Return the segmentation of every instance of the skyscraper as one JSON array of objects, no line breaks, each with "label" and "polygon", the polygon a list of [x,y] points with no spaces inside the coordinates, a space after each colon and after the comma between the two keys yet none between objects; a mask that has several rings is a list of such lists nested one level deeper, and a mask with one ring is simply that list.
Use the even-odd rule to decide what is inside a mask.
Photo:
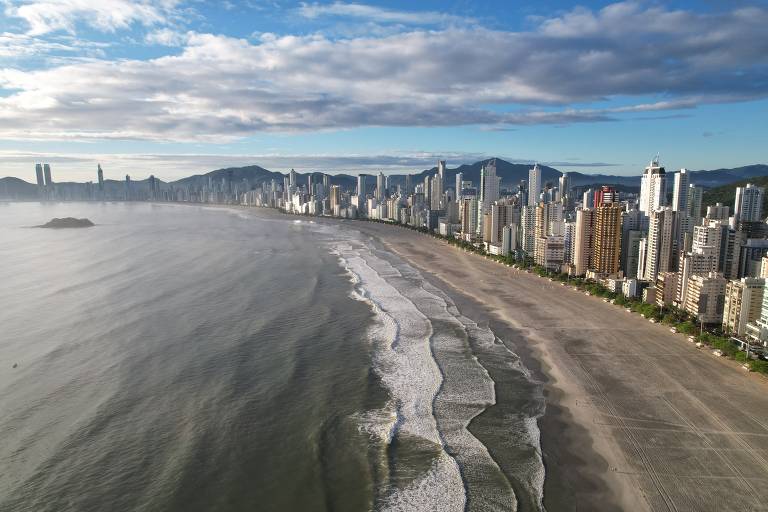
[{"label": "skyscraper", "polygon": [[463,173],[459,171],[456,175],[455,182],[455,193],[456,201],[460,203],[462,196],[462,189]]},{"label": "skyscraper", "polygon": [[43,188],[45,185],[45,181],[43,171],[42,164],[38,163],[35,166],[36,178],[38,187]]},{"label": "skyscraper", "polygon": [[339,215],[338,211],[341,205],[341,191],[338,185],[333,185],[330,190],[330,207],[334,215]]},{"label": "skyscraper", "polygon": [[574,247],[572,257],[574,265],[574,275],[584,275],[592,265],[591,259],[593,254],[592,250],[594,233],[594,210],[583,208],[576,210],[576,224],[574,236]]},{"label": "skyscraper", "polygon": [[289,174],[289,186],[294,190],[297,186],[297,174],[295,170],[293,169],[292,168]]},{"label": "skyscraper", "polygon": [[672,207],[673,211],[678,212],[689,212],[688,205],[690,183],[690,176],[688,170],[682,167],[674,176],[674,183]]},{"label": "skyscraper", "polygon": [[45,180],[45,185],[50,188],[53,184],[53,183],[51,175],[51,169],[50,165],[46,163],[43,167]]},{"label": "skyscraper", "polygon": [[595,191],[594,198],[594,207],[599,207],[605,205],[614,203],[618,203],[618,194],[614,187],[604,185],[599,189]]},{"label": "skyscraper", "polygon": [[656,210],[666,205],[666,176],[665,169],[659,165],[658,156],[646,168],[641,180],[641,190],[640,195],[639,210],[647,215]]},{"label": "skyscraper", "polygon": [[363,174],[359,174],[357,178],[357,195],[362,198],[366,197],[366,188],[367,184],[366,181],[367,175]]},{"label": "skyscraper", "polygon": [[385,177],[382,171],[378,173],[376,184],[377,184],[375,198],[376,196],[377,201],[382,201],[386,197],[385,190]]},{"label": "skyscraper", "polygon": [[104,182],[103,171],[100,165],[101,164],[97,164],[97,170],[98,186],[99,192],[103,192],[104,188]]},{"label": "skyscraper", "polygon": [[503,228],[513,223],[515,215],[515,206],[511,204],[499,204],[499,202],[495,202],[491,207],[490,211],[491,215],[490,239],[486,241],[496,245],[501,243],[503,236]]},{"label": "skyscraper", "polygon": [[127,201],[131,199],[131,179],[129,175],[125,175],[125,200]]},{"label": "skyscraper", "polygon": [[660,272],[674,271],[676,266],[677,232],[676,212],[673,212],[671,208],[662,208],[651,212],[649,222],[649,229],[646,244],[646,260],[644,266],[646,275],[638,277],[654,282]]},{"label": "skyscraper", "polygon": [[563,203],[565,208],[568,209],[571,203],[570,199],[570,178],[568,172],[562,174],[559,178],[558,183],[560,195],[560,199]]},{"label": "skyscraper", "polygon": [[444,207],[444,200],[443,196],[444,192],[444,183],[446,162],[439,159],[437,168],[438,170],[432,180],[431,203],[431,210],[442,210]]},{"label": "skyscraper", "polygon": [[490,211],[491,204],[499,198],[499,181],[496,172],[495,159],[486,164],[481,168],[480,179],[480,197],[478,203],[479,212],[478,215],[478,235],[482,233],[484,215]]},{"label": "skyscraper", "polygon": [[762,200],[764,189],[748,183],[745,187],[736,187],[736,193],[734,211],[734,216],[737,221],[753,222],[757,222],[761,220]]},{"label": "skyscraper", "polygon": [[594,208],[594,244],[592,260],[592,268],[600,273],[613,274],[619,272],[622,228],[621,206],[617,203],[609,203]]},{"label": "skyscraper", "polygon": [[702,208],[703,188],[690,183],[688,191],[688,206],[689,216],[697,222],[700,221],[702,214]]},{"label": "skyscraper", "polygon": [[529,170],[528,191],[528,206],[536,206],[541,188],[541,170],[536,163],[533,168]]},{"label": "skyscraper", "polygon": [[535,248],[536,206],[523,206],[521,209],[521,222],[520,226],[521,230],[521,249],[530,256],[533,255]]}]

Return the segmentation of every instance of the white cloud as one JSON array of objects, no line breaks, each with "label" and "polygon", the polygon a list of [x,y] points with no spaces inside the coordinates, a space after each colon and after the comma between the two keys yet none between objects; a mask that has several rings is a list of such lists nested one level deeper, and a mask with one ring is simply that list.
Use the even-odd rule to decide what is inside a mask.
[{"label": "white cloud", "polygon": [[175,47],[183,46],[188,39],[188,34],[183,33],[167,28],[164,28],[155,30],[146,34],[145,39],[145,43],[164,46]]},{"label": "white cloud", "polygon": [[[712,14],[639,8],[636,3],[624,3],[595,12],[579,9],[558,18],[546,20],[530,32],[491,31],[476,27],[434,31],[417,30],[381,37],[363,37],[335,40],[320,35],[292,36],[262,34],[258,43],[214,34],[187,33],[181,53],[150,60],[92,60],[29,72],[11,68],[0,69],[0,87],[11,91],[0,99],[0,139],[132,139],[224,142],[262,131],[326,130],[370,126],[444,126],[476,124],[498,126],[606,121],[645,112],[694,108],[699,103],[741,101],[768,96],[768,9],[754,9]],[[655,103],[644,101],[613,108],[572,107],[615,97],[659,97]],[[664,26],[647,22],[651,14]],[[582,23],[583,35],[574,29]]]},{"label": "white cloud", "polygon": [[166,23],[171,12],[177,4],[177,0],[162,0],[156,1],[140,0],[9,0],[5,9],[6,16],[23,19],[29,27],[28,35],[40,35],[57,31],[75,33],[77,23],[83,23],[104,32],[113,32],[119,29],[125,29],[136,23],[146,26],[151,26]]},{"label": "white cloud", "polygon": [[329,16],[336,17],[345,17],[369,20],[380,23],[396,23],[410,25],[435,25],[457,23],[465,23],[475,21],[471,19],[433,11],[402,11],[387,9],[363,4],[353,3],[335,2],[330,4],[310,3],[302,3],[298,10],[300,15],[306,18],[312,19]]}]

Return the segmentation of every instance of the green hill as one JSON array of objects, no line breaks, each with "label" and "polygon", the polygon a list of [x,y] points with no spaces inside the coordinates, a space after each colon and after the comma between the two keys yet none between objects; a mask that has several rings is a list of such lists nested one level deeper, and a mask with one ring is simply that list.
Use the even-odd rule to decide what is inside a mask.
[{"label": "green hill", "polygon": [[[734,208],[736,188],[740,186],[744,186],[748,183],[768,189],[768,176],[760,176],[747,179],[705,190],[702,201],[703,207],[716,204],[721,203],[730,207],[732,213]],[[768,194],[764,193],[762,207],[763,217],[768,211]]]}]

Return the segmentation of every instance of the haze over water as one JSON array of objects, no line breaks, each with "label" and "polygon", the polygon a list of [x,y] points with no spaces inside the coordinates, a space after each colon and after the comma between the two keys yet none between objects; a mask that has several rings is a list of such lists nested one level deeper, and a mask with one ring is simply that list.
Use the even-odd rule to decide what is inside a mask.
[{"label": "haze over water", "polygon": [[[349,227],[320,224],[259,212],[228,209],[140,204],[23,204],[0,206],[0,326],[0,510],[416,510],[439,499],[443,510],[539,509],[543,474],[535,418],[541,411],[539,391],[513,353],[489,331],[462,314],[444,292],[424,280],[420,273]],[[28,228],[61,216],[88,217],[98,225],[87,229],[53,230]],[[517,403],[495,406],[494,369],[503,368],[505,384],[521,391]]]}]

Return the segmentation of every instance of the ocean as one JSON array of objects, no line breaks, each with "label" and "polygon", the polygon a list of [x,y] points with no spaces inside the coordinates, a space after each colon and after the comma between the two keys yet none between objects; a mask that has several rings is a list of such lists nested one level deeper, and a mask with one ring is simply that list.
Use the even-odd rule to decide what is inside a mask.
[{"label": "ocean", "polygon": [[[357,229],[356,222],[329,222],[277,214],[267,210],[139,203],[15,203],[0,205],[0,429],[0,511],[192,511],[541,510],[544,475],[537,419],[544,412],[540,386],[522,365],[510,340],[500,339],[488,325],[462,310],[449,292]],[[53,230],[30,227],[64,216],[87,217],[97,225],[93,228]],[[514,399],[496,400],[501,392]]]}]

